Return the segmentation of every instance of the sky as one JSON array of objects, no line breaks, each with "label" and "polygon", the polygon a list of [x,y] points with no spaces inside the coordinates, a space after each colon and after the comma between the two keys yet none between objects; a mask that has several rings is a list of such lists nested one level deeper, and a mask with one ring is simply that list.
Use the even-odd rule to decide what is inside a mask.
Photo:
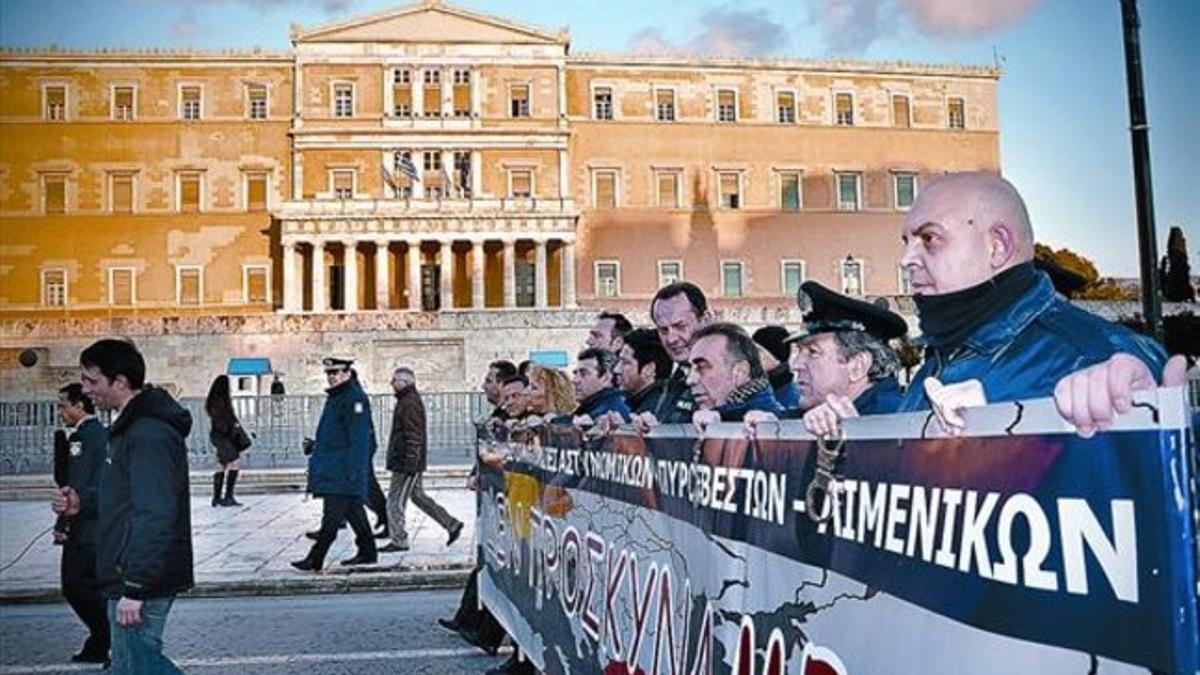
[{"label": "sky", "polygon": [[[1001,65],[999,107],[1002,172],[1026,198],[1038,240],[1055,248],[1066,247],[1093,260],[1104,276],[1137,277],[1138,261],[1130,137],[1119,0],[792,0],[771,3],[760,0],[647,2],[643,0],[455,0],[456,5],[549,29],[570,27],[572,52],[692,53],[701,55],[863,59]],[[0,5],[0,45],[9,46],[114,47],[254,47],[287,50],[290,23],[313,26],[407,4],[393,0],[1,0]],[[1194,275],[1200,271],[1200,76],[1195,75],[1200,32],[1200,0],[1141,0],[1141,43],[1150,129],[1154,206],[1160,256],[1172,225],[1184,228]]]}]

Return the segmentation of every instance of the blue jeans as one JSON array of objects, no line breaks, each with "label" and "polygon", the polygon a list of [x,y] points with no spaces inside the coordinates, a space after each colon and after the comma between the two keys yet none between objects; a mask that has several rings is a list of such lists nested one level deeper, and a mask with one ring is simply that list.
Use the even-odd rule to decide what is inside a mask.
[{"label": "blue jeans", "polygon": [[152,675],[182,673],[162,652],[162,637],[168,615],[175,598],[172,596],[145,600],[142,609],[142,623],[136,626],[128,627],[118,625],[116,619],[117,599],[108,599],[107,609],[111,632],[112,675]]}]

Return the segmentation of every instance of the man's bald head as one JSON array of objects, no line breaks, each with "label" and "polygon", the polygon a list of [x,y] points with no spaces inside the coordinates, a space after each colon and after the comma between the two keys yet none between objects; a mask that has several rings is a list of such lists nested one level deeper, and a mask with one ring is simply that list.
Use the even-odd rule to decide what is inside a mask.
[{"label": "man's bald head", "polygon": [[1016,265],[1030,261],[1034,258],[1034,240],[1028,212],[1017,190],[1007,181],[995,174],[976,172],[951,174],[938,178],[923,187],[904,224],[902,239],[904,245],[901,263],[912,279],[914,293],[920,295],[938,295],[953,292],[977,285]]}]

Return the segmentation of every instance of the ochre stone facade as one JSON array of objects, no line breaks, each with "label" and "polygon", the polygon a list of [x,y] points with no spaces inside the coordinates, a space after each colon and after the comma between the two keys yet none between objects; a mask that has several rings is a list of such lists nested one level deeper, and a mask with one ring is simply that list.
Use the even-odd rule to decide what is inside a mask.
[{"label": "ochre stone facade", "polygon": [[948,170],[999,170],[995,69],[886,63],[734,60],[570,54],[567,32],[550,33],[430,1],[311,30],[293,29],[291,50],[223,52],[9,50],[0,54],[0,317],[179,315],[223,316],[248,313],[643,306],[660,283],[682,276],[705,288],[716,306],[787,305],[799,279],[810,278],[865,295],[903,296],[895,242],[904,207],[924,180]]}]

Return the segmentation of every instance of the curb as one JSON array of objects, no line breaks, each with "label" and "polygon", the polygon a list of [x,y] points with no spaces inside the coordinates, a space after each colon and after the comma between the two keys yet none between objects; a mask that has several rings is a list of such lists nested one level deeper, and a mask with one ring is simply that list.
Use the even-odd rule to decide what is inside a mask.
[{"label": "curb", "polygon": [[[239,477],[238,492],[243,495],[292,493],[303,494],[306,489],[306,476],[304,469],[264,469],[260,470],[248,470],[245,475]],[[15,501],[50,500],[56,490],[49,474],[0,477],[0,501]],[[423,485],[428,490],[463,488],[471,469],[470,465],[445,465],[428,469],[423,475]],[[211,472],[207,471],[190,471],[191,497],[206,496],[211,493]],[[390,472],[377,469],[375,474],[385,489],[390,481]]]},{"label": "curb", "polygon": [[[330,571],[309,576],[288,577],[267,580],[251,579],[201,582],[180,597],[199,598],[305,595],[458,588],[463,587],[471,570],[469,566],[435,569],[409,570],[397,572],[381,572],[374,570],[346,572]],[[5,591],[0,591],[0,605],[18,605],[56,603],[64,601],[58,586]]]}]

